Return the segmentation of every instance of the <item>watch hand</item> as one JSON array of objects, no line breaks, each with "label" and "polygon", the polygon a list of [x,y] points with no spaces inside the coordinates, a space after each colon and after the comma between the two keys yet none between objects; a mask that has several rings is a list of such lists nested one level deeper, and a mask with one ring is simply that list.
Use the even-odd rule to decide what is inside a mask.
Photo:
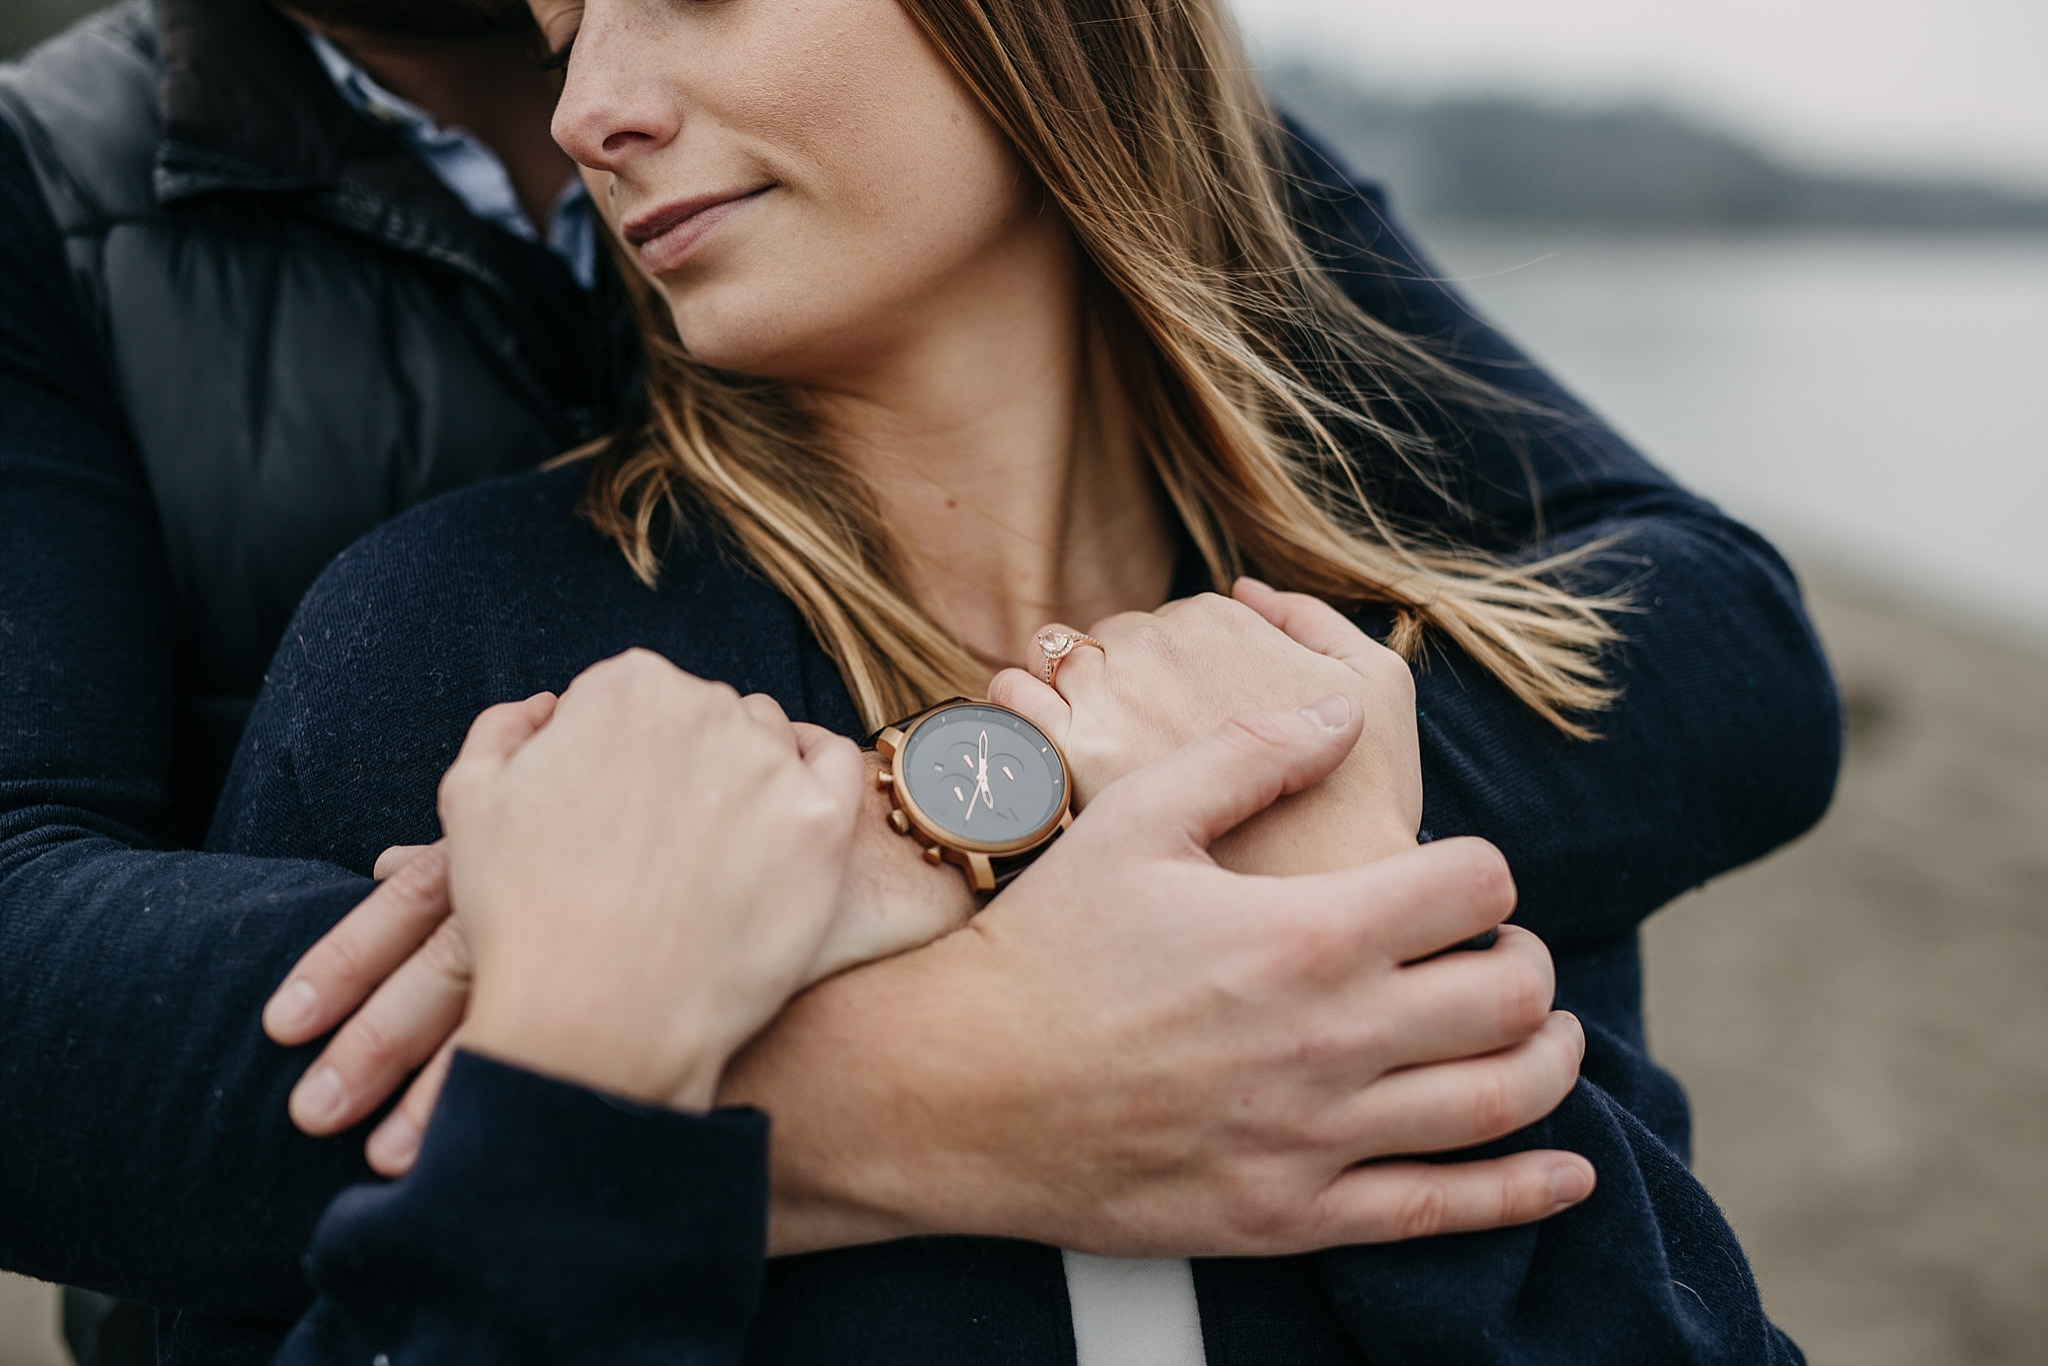
[{"label": "watch hand", "polygon": [[[988,784],[987,760],[988,736],[984,729],[979,738],[975,800],[986,798],[989,808],[994,814],[993,796]],[[971,819],[974,802],[970,801],[967,814],[962,820]]]}]

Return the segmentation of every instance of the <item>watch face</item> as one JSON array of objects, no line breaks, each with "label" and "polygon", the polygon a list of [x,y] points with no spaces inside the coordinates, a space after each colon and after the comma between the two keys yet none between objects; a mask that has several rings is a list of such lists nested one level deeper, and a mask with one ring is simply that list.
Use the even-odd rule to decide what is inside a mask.
[{"label": "watch face", "polygon": [[963,845],[993,847],[1028,845],[1056,825],[1067,804],[1067,778],[1063,761],[1049,739],[1037,727],[1011,711],[987,704],[963,703],[945,707],[921,721],[906,740],[900,759],[903,786],[925,817]]}]

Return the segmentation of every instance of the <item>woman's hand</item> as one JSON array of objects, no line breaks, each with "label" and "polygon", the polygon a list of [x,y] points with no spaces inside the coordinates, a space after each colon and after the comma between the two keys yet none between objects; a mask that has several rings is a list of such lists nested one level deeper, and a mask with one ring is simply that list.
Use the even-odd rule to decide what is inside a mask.
[{"label": "woman's hand", "polygon": [[[366,1159],[378,1174],[395,1178],[409,1169],[438,1096],[468,1003],[473,967],[462,923],[450,914],[445,843],[387,848],[375,863],[378,888],[304,955],[266,1005],[264,1029],[281,1046],[298,1046],[337,1030],[291,1094],[290,1114],[297,1127],[317,1137],[357,1125],[403,1087],[405,1095],[366,1140]],[[963,924],[976,907],[962,880],[951,869],[932,869],[887,828],[888,800],[870,781],[865,783],[837,913],[805,984],[868,961],[915,948]],[[498,721],[515,721],[531,734],[547,723],[556,706],[555,694],[545,693],[496,711]],[[750,696],[745,703],[767,721],[781,715],[771,699]],[[793,728],[804,745],[830,738],[821,728],[796,723]]]},{"label": "woman's hand", "polygon": [[538,1071],[677,1109],[708,1109],[728,1059],[808,981],[834,921],[863,773],[853,744],[815,731],[800,736],[778,709],[690,676],[648,651],[630,651],[581,674],[537,731],[517,704],[483,713],[440,787],[450,898],[475,968],[464,1045]]},{"label": "woman's hand", "polygon": [[1300,706],[1334,693],[1350,697],[1366,717],[1363,738],[1338,770],[1311,790],[1286,799],[1219,841],[1212,852],[1222,865],[1243,872],[1287,874],[1352,867],[1414,846],[1422,802],[1413,679],[1406,664],[1321,600],[1240,579],[1230,599],[1208,594],[1171,603],[1155,612],[1121,614],[1088,628],[1104,649],[1078,648],[1063,661],[1056,676],[1057,691],[1019,670],[1007,670],[990,686],[991,699],[1024,713],[1059,742],[1073,767],[1076,798],[1081,805],[1119,778],[1168,754],[1240,713]]}]

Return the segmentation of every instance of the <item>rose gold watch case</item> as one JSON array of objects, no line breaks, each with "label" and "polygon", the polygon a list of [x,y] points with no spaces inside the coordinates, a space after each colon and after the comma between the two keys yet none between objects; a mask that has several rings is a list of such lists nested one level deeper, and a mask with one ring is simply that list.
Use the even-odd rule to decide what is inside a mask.
[{"label": "rose gold watch case", "polygon": [[1030,834],[1010,841],[987,842],[964,839],[944,829],[924,813],[904,780],[903,763],[909,740],[916,730],[940,714],[963,706],[985,708],[1015,716],[1043,737],[1044,732],[1022,714],[996,703],[955,698],[934,706],[905,721],[884,727],[876,736],[876,750],[888,763],[877,776],[878,786],[889,792],[894,806],[890,819],[897,833],[913,837],[922,846],[925,859],[934,865],[948,861],[962,868],[975,893],[992,893],[998,880],[993,860],[1020,856],[1038,850],[1072,824],[1072,774],[1061,749],[1049,736],[1044,736],[1062,776],[1060,801],[1056,812]]}]

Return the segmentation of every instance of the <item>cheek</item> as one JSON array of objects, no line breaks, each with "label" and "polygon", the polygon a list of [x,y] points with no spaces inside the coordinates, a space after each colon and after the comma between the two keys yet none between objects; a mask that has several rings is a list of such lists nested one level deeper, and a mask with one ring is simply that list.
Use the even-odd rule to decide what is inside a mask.
[{"label": "cheek", "polygon": [[1034,208],[1028,180],[1010,146],[893,0],[884,0],[890,20],[846,28],[785,54],[773,84],[754,85],[731,121],[769,154],[772,171],[784,187],[716,265],[695,279],[669,282],[678,331],[693,352],[709,364],[758,371],[837,343],[840,350],[886,344],[886,329],[910,322],[920,300],[935,298],[998,254]]},{"label": "cheek", "polygon": [[792,184],[781,202],[769,206],[719,270],[670,291],[679,336],[706,363],[766,373],[780,362],[836,364],[825,352],[871,352],[993,266],[1032,211],[1026,183],[1005,141],[980,125],[939,129],[897,117],[817,152],[818,174]]}]

